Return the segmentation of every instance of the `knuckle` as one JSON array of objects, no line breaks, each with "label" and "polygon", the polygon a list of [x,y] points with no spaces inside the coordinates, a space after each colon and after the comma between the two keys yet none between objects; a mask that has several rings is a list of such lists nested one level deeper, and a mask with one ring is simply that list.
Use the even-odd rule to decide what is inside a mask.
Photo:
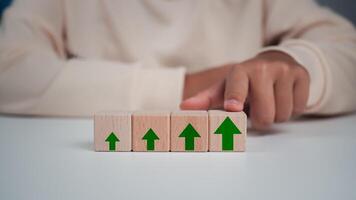
[{"label": "knuckle", "polygon": [[239,64],[237,64],[233,66],[231,71],[230,75],[234,76],[235,75],[243,72],[244,70],[244,66]]},{"label": "knuckle", "polygon": [[269,66],[268,68],[269,64],[267,62],[263,61],[258,61],[256,65],[256,69],[254,69],[260,73],[266,73],[270,70],[268,70]]},{"label": "knuckle", "polygon": [[291,69],[289,65],[284,63],[278,64],[279,67],[278,68],[282,76],[285,76],[290,74],[291,73]]},{"label": "knuckle", "polygon": [[296,75],[297,76],[302,78],[306,80],[309,80],[310,79],[309,74],[305,68],[301,66],[298,66],[294,68],[294,72]]},{"label": "knuckle", "polygon": [[252,73],[255,78],[260,80],[267,79],[269,77],[270,73],[269,67],[268,63],[262,61],[258,61],[257,64],[252,67]]}]

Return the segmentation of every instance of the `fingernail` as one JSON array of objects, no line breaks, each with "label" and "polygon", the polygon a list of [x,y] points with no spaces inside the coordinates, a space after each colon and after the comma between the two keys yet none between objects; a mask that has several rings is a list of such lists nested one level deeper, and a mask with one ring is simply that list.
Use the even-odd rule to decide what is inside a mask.
[{"label": "fingernail", "polygon": [[228,99],[230,100],[225,100],[224,103],[224,107],[226,110],[237,111],[241,111],[243,109],[243,105],[240,101],[233,99]]}]

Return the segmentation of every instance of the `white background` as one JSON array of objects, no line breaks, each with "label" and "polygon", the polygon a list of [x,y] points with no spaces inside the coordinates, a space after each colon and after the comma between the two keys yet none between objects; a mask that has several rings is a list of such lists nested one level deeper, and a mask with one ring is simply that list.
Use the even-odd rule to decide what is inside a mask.
[{"label": "white background", "polygon": [[214,200],[231,199],[342,199],[356,199],[356,114],[335,118],[313,119],[304,119],[276,126],[268,133],[263,134],[249,131],[247,141],[247,153],[133,153],[93,152],[93,122],[89,119],[71,119],[25,118],[5,116],[0,117],[0,200],[39,199],[83,199],[87,200],[96,199],[100,200],[111,199],[127,200],[132,199],[177,199],[181,200],[194,199]]}]

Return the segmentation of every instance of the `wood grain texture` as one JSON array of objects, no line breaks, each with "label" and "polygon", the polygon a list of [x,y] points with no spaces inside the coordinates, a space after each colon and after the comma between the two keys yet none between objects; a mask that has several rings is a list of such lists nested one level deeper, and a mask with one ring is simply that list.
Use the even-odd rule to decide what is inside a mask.
[{"label": "wood grain texture", "polygon": [[245,151],[246,145],[246,137],[247,119],[246,114],[243,112],[227,112],[215,110],[210,110],[209,113],[209,151],[217,152],[218,151],[223,151],[222,148],[222,135],[220,134],[215,134],[216,129],[218,128],[225,119],[226,117],[230,117],[230,118],[238,128],[241,132],[241,134],[235,134],[234,136],[234,140],[233,151]]},{"label": "wood grain texture", "polygon": [[194,140],[194,151],[198,151],[203,152],[208,150],[208,113],[205,111],[176,111],[171,113],[171,151],[185,151],[185,138],[179,136],[189,123],[193,126],[195,130],[199,133],[200,137],[196,137]]},{"label": "wood grain texture", "polygon": [[131,112],[101,112],[94,115],[94,145],[96,151],[109,151],[109,143],[105,141],[110,134],[114,132],[117,137],[120,141],[116,143],[116,148],[114,151],[132,151],[131,136]]},{"label": "wood grain texture", "polygon": [[[163,112],[155,111],[142,111],[140,112],[134,112],[132,116],[132,131],[133,151],[169,151],[170,143],[169,137],[170,131],[170,112],[161,111]],[[154,140],[154,150],[147,150],[148,141],[143,139],[143,138],[149,129],[152,129],[158,137],[160,139]]]}]

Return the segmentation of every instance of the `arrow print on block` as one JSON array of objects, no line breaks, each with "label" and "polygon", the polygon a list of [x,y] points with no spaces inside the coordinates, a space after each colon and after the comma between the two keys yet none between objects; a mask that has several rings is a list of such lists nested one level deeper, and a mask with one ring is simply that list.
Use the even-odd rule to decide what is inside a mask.
[{"label": "arrow print on block", "polygon": [[110,132],[112,133],[107,137],[105,141],[109,143],[109,151],[115,151],[116,149],[116,142],[119,142],[120,141],[118,137],[116,136],[114,132]]},{"label": "arrow print on block", "polygon": [[159,138],[154,131],[150,128],[146,133],[142,139],[147,141],[147,145],[146,149],[149,151],[154,151],[155,149],[155,140],[159,140]]},{"label": "arrow print on block", "polygon": [[193,126],[189,123],[179,136],[180,137],[184,137],[185,139],[185,150],[188,151],[194,151],[195,147],[195,141],[194,141],[196,137],[200,137],[199,133],[197,132]]},{"label": "arrow print on block", "polygon": [[232,151],[234,146],[234,134],[241,134],[241,132],[238,128],[233,122],[230,118],[231,117],[226,117],[219,127],[218,127],[214,133],[217,134],[221,134],[222,136],[222,150],[228,151]]}]

